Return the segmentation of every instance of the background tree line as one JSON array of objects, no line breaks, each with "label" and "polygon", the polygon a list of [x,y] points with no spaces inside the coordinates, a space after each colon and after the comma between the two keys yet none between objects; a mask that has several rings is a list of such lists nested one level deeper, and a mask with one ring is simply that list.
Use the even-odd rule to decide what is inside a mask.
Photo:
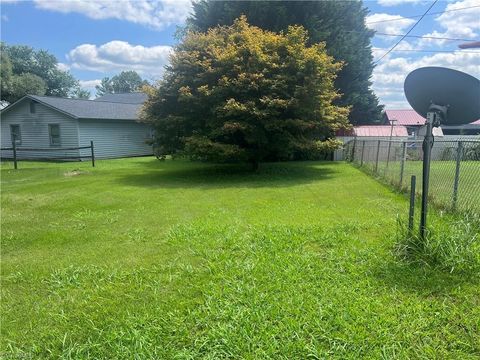
[{"label": "background tree line", "polygon": [[[60,70],[57,58],[44,49],[37,50],[27,45],[9,45],[0,43],[0,62],[1,100],[11,104],[27,94],[89,99],[92,94],[88,91],[81,88],[78,80],[68,71]],[[143,79],[134,71],[123,71],[111,78],[107,77],[103,78],[101,84],[96,86],[97,97],[109,93],[130,92],[139,91],[141,87],[149,83]]]}]

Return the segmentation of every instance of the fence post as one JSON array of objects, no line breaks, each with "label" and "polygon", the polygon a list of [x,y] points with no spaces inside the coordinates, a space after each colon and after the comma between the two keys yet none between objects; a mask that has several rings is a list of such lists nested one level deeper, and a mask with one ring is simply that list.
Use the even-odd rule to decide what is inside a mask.
[{"label": "fence post", "polygon": [[361,160],[361,162],[360,166],[362,167],[363,166],[364,158],[365,141],[366,140],[363,140],[362,145]]},{"label": "fence post", "polygon": [[95,167],[95,161],[94,146],[93,141],[90,141],[91,153],[92,168],[93,167]]},{"label": "fence post", "polygon": [[355,158],[356,142],[357,141],[356,136],[353,141],[352,154],[351,161],[354,162],[355,162]]},{"label": "fence post", "polygon": [[409,212],[408,229],[408,233],[410,237],[413,233],[414,218],[415,204],[416,181],[416,176],[412,174],[411,178],[410,193],[410,203]]},{"label": "fence post", "polygon": [[402,144],[402,156],[400,174],[400,187],[401,187],[403,183],[404,173],[405,164],[407,151],[406,143],[405,140]]},{"label": "fence post", "polygon": [[388,148],[387,157],[386,168],[388,168],[389,164],[390,153],[391,151],[391,144],[392,140],[391,138],[388,142]]},{"label": "fence post", "polygon": [[14,138],[12,142],[13,153],[14,169],[18,169],[17,162],[17,155],[16,142],[16,138],[14,135]]},{"label": "fence post", "polygon": [[464,142],[460,141],[458,143],[457,150],[456,163],[456,167],[455,174],[453,191],[452,206],[453,209],[456,209],[458,196],[458,190],[460,171],[460,165],[463,153],[463,143]]},{"label": "fence post", "polygon": [[380,150],[381,140],[378,140],[377,145],[376,161],[375,166],[375,172],[378,173],[378,168],[379,154]]}]

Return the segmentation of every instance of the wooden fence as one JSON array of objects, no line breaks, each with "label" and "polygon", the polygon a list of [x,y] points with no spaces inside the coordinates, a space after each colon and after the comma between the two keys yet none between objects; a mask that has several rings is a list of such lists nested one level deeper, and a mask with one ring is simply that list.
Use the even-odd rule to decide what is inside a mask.
[{"label": "wooden fence", "polygon": [[33,148],[17,147],[16,143],[12,141],[12,147],[8,148],[0,148],[1,151],[13,151],[13,157],[14,169],[18,169],[18,163],[19,161],[18,152],[27,151],[52,152],[55,151],[69,151],[74,150],[89,149],[91,150],[90,155],[82,156],[83,155],[75,156],[63,156],[52,158],[42,158],[42,160],[72,160],[86,158],[91,158],[92,167],[95,167],[95,159],[94,144],[91,140],[89,146],[74,147],[62,148],[54,148],[56,147],[48,148]]}]

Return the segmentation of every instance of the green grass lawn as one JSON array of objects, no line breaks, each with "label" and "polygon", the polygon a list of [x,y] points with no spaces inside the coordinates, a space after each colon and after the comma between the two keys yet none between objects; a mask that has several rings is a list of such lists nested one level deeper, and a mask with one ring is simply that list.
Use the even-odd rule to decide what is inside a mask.
[{"label": "green grass lawn", "polygon": [[[460,172],[458,187],[456,209],[462,211],[473,211],[480,214],[480,161],[461,161]],[[431,166],[430,185],[429,192],[430,196],[440,207],[447,208],[451,208],[453,203],[453,194],[456,165],[456,161],[432,161]],[[416,175],[417,181],[417,192],[420,193],[422,186],[422,161],[409,161],[405,162],[403,185],[409,188],[411,175]],[[378,174],[397,185],[400,180],[401,165],[400,161],[389,162],[388,168],[385,162],[379,162],[378,169]],[[364,163],[369,169],[374,170],[375,166],[374,162]]]},{"label": "green grass lawn", "polygon": [[402,358],[478,359],[480,355],[480,287],[479,278],[402,264],[392,255],[397,213],[405,217],[408,201],[349,164],[312,162],[264,164],[257,174],[238,166],[219,166],[179,161],[160,162],[151,158],[99,161],[93,170],[88,163],[20,163],[21,170],[13,171],[10,164],[2,164],[2,244],[1,359],[73,358],[78,359],[231,359]]}]

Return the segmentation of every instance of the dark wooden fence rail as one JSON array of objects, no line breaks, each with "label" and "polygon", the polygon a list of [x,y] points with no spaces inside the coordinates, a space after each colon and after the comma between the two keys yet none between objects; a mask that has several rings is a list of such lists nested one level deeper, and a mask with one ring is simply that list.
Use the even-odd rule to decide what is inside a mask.
[{"label": "dark wooden fence rail", "polygon": [[15,142],[12,142],[12,147],[6,148],[0,148],[0,151],[12,151],[13,155],[14,169],[18,169],[18,162],[19,160],[17,155],[19,151],[39,151],[43,152],[54,151],[67,151],[72,150],[91,149],[90,155],[80,156],[82,155],[76,156],[64,156],[52,158],[42,159],[47,160],[67,160],[87,158],[91,158],[92,167],[95,167],[95,159],[94,144],[91,140],[89,146],[74,147],[58,148],[35,148],[17,147]]}]

